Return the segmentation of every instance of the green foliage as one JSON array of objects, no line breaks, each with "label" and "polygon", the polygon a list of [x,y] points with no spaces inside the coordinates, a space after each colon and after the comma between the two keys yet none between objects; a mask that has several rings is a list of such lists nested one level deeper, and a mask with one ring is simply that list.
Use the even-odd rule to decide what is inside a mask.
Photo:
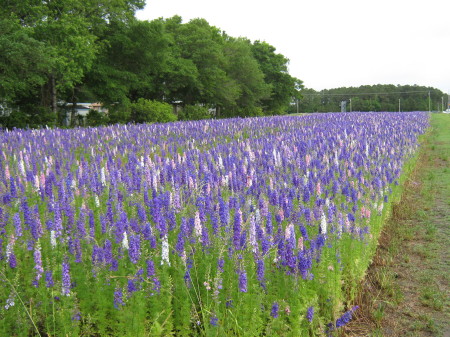
[{"label": "green foliage", "polygon": [[341,110],[340,105],[341,101],[347,101],[347,111],[400,111],[419,111],[439,110],[441,106],[441,101],[444,93],[436,88],[414,85],[380,85],[366,85],[358,87],[346,87],[324,90],[318,92],[312,89],[303,89],[299,92],[303,96],[299,101],[299,112],[335,112]]},{"label": "green foliage", "polygon": [[260,107],[261,100],[270,96],[270,86],[264,80],[264,74],[260,69],[257,60],[252,56],[250,41],[240,38],[239,39],[229,38],[226,43],[224,51],[227,58],[227,72],[237,85],[238,95],[235,101],[230,104],[224,104],[224,109],[230,111],[227,115],[236,116],[240,116],[247,111],[254,112],[256,107]]},{"label": "green foliage", "polygon": [[177,116],[173,113],[173,109],[170,104],[156,101],[148,100],[141,98],[136,102],[131,104],[130,107],[131,112],[130,117],[131,121],[136,123],[159,122],[159,123],[172,122],[177,120]]},{"label": "green foliage", "polygon": [[0,30],[2,33],[0,36],[0,74],[0,97],[4,100],[12,100],[21,95],[30,95],[34,92],[35,88],[43,85],[47,81],[46,74],[50,65],[48,60],[49,56],[44,44],[32,37],[33,28],[21,28],[19,20],[7,18],[0,20]]},{"label": "green foliage", "polygon": [[119,105],[115,106],[112,106],[109,111],[108,116],[108,120],[110,124],[118,124],[116,123],[123,124],[128,123],[130,120],[130,112],[127,106],[123,105]]},{"label": "green foliage", "polygon": [[[145,5],[144,0],[127,0],[105,1],[99,7],[96,1],[66,0],[55,2],[40,2],[32,0],[13,1],[7,1],[0,10],[0,29],[3,33],[0,39],[0,100],[10,107],[16,107],[23,112],[22,116],[33,115],[33,110],[54,115],[48,123],[62,125],[64,119],[57,115],[57,102],[62,101],[75,103],[80,89],[90,93],[89,97],[106,105],[125,106],[142,98],[167,102],[181,101],[183,106],[200,105],[216,108],[216,117],[253,116],[286,113],[291,97],[297,96],[300,82],[287,73],[288,60],[269,45],[258,41],[253,44],[245,38],[232,38],[203,19],[195,19],[186,23],[178,16],[150,21],[139,21],[134,16],[135,11]],[[108,121],[92,114],[87,124],[96,125],[130,121],[126,111],[112,111]],[[8,126],[31,125],[27,121],[11,120]],[[194,119],[208,118],[202,111],[191,112]],[[137,120],[144,121],[149,117],[136,116]],[[160,120],[174,120],[171,116]]]},{"label": "green foliage", "polygon": [[20,111],[16,110],[14,110],[7,116],[0,116],[0,124],[4,127],[10,129],[14,128],[15,127],[20,128],[24,128],[28,127],[28,116],[24,113]]},{"label": "green foliage", "polygon": [[108,124],[109,119],[107,115],[105,115],[105,113],[97,111],[98,110],[90,110],[86,117],[86,121],[88,126],[99,126]]},{"label": "green foliage", "polygon": [[275,53],[276,49],[272,46],[265,42],[256,41],[251,45],[253,54],[258,63],[261,70],[264,74],[264,80],[271,88],[271,93],[270,97],[263,99],[262,103],[267,114],[281,114],[286,113],[292,98],[299,98],[299,91],[302,87],[302,81],[289,75],[287,66],[289,62],[287,58],[280,54]]},{"label": "green foliage", "polygon": [[179,117],[180,120],[199,120],[212,118],[208,108],[204,106],[196,105],[187,105],[182,108],[181,114]]},{"label": "green foliage", "polygon": [[0,30],[7,33],[0,38],[0,71],[2,75],[0,82],[0,99],[12,105],[17,105],[22,111],[23,101],[53,112],[53,120],[56,120],[57,101],[64,92],[70,91],[78,84],[82,83],[86,74],[91,68],[104,41],[98,43],[98,38],[106,26],[115,21],[126,22],[134,17],[134,12],[145,5],[144,0],[127,0],[107,1],[100,6],[96,1],[66,0],[46,2],[42,2],[30,0],[5,1],[0,8]]},{"label": "green foliage", "polygon": [[0,116],[0,124],[4,127],[9,129],[16,128],[39,128],[47,126],[54,126],[55,121],[53,114],[49,110],[42,107],[36,107],[24,106],[22,110],[17,109],[13,109],[9,115]]}]

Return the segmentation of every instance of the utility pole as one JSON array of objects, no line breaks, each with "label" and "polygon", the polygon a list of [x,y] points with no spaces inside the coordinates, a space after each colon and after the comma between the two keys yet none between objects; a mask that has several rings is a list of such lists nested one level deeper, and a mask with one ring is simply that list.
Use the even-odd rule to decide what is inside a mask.
[{"label": "utility pole", "polygon": [[441,112],[445,111],[444,110],[444,98],[442,95],[442,108]]},{"label": "utility pole", "polygon": [[431,112],[431,101],[430,90],[428,93],[428,98],[429,108],[429,112]]},{"label": "utility pole", "polygon": [[351,98],[349,99],[350,103],[350,112],[352,112],[352,99]]},{"label": "utility pole", "polygon": [[397,100],[399,101],[399,112],[401,112],[401,99]]}]

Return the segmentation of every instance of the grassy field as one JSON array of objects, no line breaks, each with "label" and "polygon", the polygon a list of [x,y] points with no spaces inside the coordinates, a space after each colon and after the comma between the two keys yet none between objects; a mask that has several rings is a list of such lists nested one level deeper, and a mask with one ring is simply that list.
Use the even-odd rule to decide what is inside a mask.
[{"label": "grassy field", "polygon": [[431,117],[431,128],[422,145],[417,165],[407,182],[400,202],[394,206],[391,218],[382,234],[377,254],[367,276],[362,284],[359,299],[362,310],[359,317],[346,329],[345,336],[450,336],[449,280],[450,270],[450,125],[450,115],[434,114]]}]

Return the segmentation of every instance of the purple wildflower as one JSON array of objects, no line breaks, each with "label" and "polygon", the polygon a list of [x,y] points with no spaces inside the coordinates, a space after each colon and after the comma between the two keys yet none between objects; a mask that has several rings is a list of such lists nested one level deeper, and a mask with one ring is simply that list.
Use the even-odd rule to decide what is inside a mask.
[{"label": "purple wildflower", "polygon": [[72,316],[72,321],[80,321],[81,319],[81,313],[79,312],[77,313],[76,314]]},{"label": "purple wildflower", "polygon": [[111,261],[111,265],[110,270],[113,271],[117,271],[118,269],[118,260],[114,258]]},{"label": "purple wildflower", "polygon": [[257,278],[260,282],[264,289],[263,283],[265,278],[265,267],[264,262],[262,259],[258,259],[256,263],[257,271]]},{"label": "purple wildflower", "polygon": [[154,277],[153,280],[154,288],[153,286],[153,291],[154,291],[159,294],[160,293],[161,285],[161,284],[158,278],[156,277]]},{"label": "purple wildflower", "polygon": [[354,306],[351,310],[349,310],[342,315],[341,317],[336,320],[336,328],[341,327],[349,323],[352,318],[352,314],[359,308],[358,306]]},{"label": "purple wildflower", "polygon": [[118,288],[117,287],[114,293],[114,307],[117,309],[119,309],[119,305],[124,306],[125,304],[123,300],[123,294],[122,289]]},{"label": "purple wildflower", "polygon": [[128,254],[129,252],[130,261],[134,264],[135,264],[139,261],[140,257],[140,236],[141,235],[138,234],[134,235],[130,235],[129,247]]},{"label": "purple wildflower", "polygon": [[224,271],[224,264],[225,262],[223,258],[220,258],[218,261],[218,267],[219,271],[223,273]]},{"label": "purple wildflower", "polygon": [[222,226],[224,226],[228,225],[229,219],[229,212],[228,205],[221,197],[219,200],[219,213],[220,219]]},{"label": "purple wildflower", "polygon": [[210,324],[215,327],[218,326],[218,319],[215,315],[211,317],[210,320]]},{"label": "purple wildflower", "polygon": [[233,242],[235,250],[240,250],[241,232],[242,216],[242,212],[239,208],[235,213],[234,219],[233,232]]},{"label": "purple wildflower", "polygon": [[127,290],[130,295],[134,292],[138,291],[137,290],[136,285],[134,281],[134,280],[129,279],[128,282]]},{"label": "purple wildflower", "polygon": [[273,233],[272,216],[272,215],[269,210],[268,213],[268,214],[266,218],[266,230],[269,235],[270,235]]},{"label": "purple wildflower", "polygon": [[183,219],[180,230],[180,231],[178,234],[177,242],[175,248],[179,255],[181,256],[185,248],[185,225],[183,225]]},{"label": "purple wildflower", "polygon": [[305,240],[308,240],[308,234],[306,229],[301,223],[300,225],[300,231],[302,235]]},{"label": "purple wildflower", "polygon": [[353,214],[352,213],[348,213],[348,220],[352,222],[355,222],[355,218]]},{"label": "purple wildflower", "polygon": [[210,244],[208,232],[208,228],[206,226],[202,226],[201,233],[202,233],[201,242],[203,246],[204,247],[208,247]]},{"label": "purple wildflower", "polygon": [[300,250],[298,253],[298,267],[303,279],[307,279],[309,270],[311,269],[312,265],[312,258],[310,253],[306,250]]},{"label": "purple wildflower", "polygon": [[103,246],[103,257],[106,264],[111,264],[113,259],[112,248],[112,244],[110,240],[106,239]]},{"label": "purple wildflower", "polygon": [[17,264],[16,257],[14,253],[15,252],[11,252],[11,254],[9,256],[9,264],[10,268],[14,269],[15,267],[16,269]]},{"label": "purple wildflower", "polygon": [[314,315],[314,308],[315,307],[311,306],[307,309],[306,317],[309,322],[312,322]]},{"label": "purple wildflower", "polygon": [[79,218],[77,222],[77,231],[78,229],[77,235],[79,238],[83,238],[86,237],[86,233],[85,218],[85,211],[81,210],[79,216]]},{"label": "purple wildflower", "polygon": [[212,214],[211,215],[211,223],[213,231],[213,234],[216,235],[218,234],[218,221],[217,217],[214,213]]},{"label": "purple wildflower", "polygon": [[45,275],[46,285],[47,288],[50,288],[54,286],[54,283],[52,271],[46,271]]},{"label": "purple wildflower", "polygon": [[67,262],[63,262],[62,265],[62,294],[68,296],[70,295],[71,284],[70,269],[69,265]]},{"label": "purple wildflower", "polygon": [[38,243],[35,247],[34,254],[35,267],[34,268],[36,271],[36,284],[42,276],[42,275],[44,271],[42,265],[42,257],[41,253],[40,246]]},{"label": "purple wildflower", "polygon": [[262,251],[263,255],[266,255],[268,252],[270,248],[271,244],[269,240],[268,240],[266,236],[263,236],[261,244],[262,248]]},{"label": "purple wildflower", "polygon": [[21,223],[21,221],[19,213],[15,213],[13,217],[13,222],[15,229],[15,233],[16,237],[21,237],[23,234]]},{"label": "purple wildflower", "polygon": [[278,313],[279,309],[279,305],[278,302],[274,302],[272,306],[271,312],[271,316],[274,318],[277,318],[279,314]]},{"label": "purple wildflower", "polygon": [[89,213],[89,226],[90,230],[89,235],[92,240],[95,236],[95,219],[94,214],[92,210],[90,210]]},{"label": "purple wildflower", "polygon": [[247,274],[245,270],[239,273],[239,291],[242,292],[247,292]]},{"label": "purple wildflower", "polygon": [[148,260],[146,261],[147,269],[146,267],[147,273],[147,277],[150,278],[150,277],[155,275],[155,266],[153,261],[152,260]]}]

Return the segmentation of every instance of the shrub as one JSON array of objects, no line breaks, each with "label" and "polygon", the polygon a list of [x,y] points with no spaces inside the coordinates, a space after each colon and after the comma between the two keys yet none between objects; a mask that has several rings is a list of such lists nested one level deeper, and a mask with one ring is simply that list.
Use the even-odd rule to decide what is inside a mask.
[{"label": "shrub", "polygon": [[167,122],[172,122],[177,120],[176,116],[173,112],[172,106],[167,103],[149,100],[141,98],[136,102],[131,104],[131,121],[138,123],[154,122],[158,122],[162,123]]},{"label": "shrub", "polygon": [[194,105],[187,105],[183,108],[182,112],[181,117],[180,119],[187,120],[198,120],[207,119],[211,118],[211,114],[209,113],[208,108],[204,106]]},{"label": "shrub", "polygon": [[88,126],[97,126],[106,125],[108,122],[108,116],[103,113],[96,110],[90,110],[86,117],[86,121]]}]

